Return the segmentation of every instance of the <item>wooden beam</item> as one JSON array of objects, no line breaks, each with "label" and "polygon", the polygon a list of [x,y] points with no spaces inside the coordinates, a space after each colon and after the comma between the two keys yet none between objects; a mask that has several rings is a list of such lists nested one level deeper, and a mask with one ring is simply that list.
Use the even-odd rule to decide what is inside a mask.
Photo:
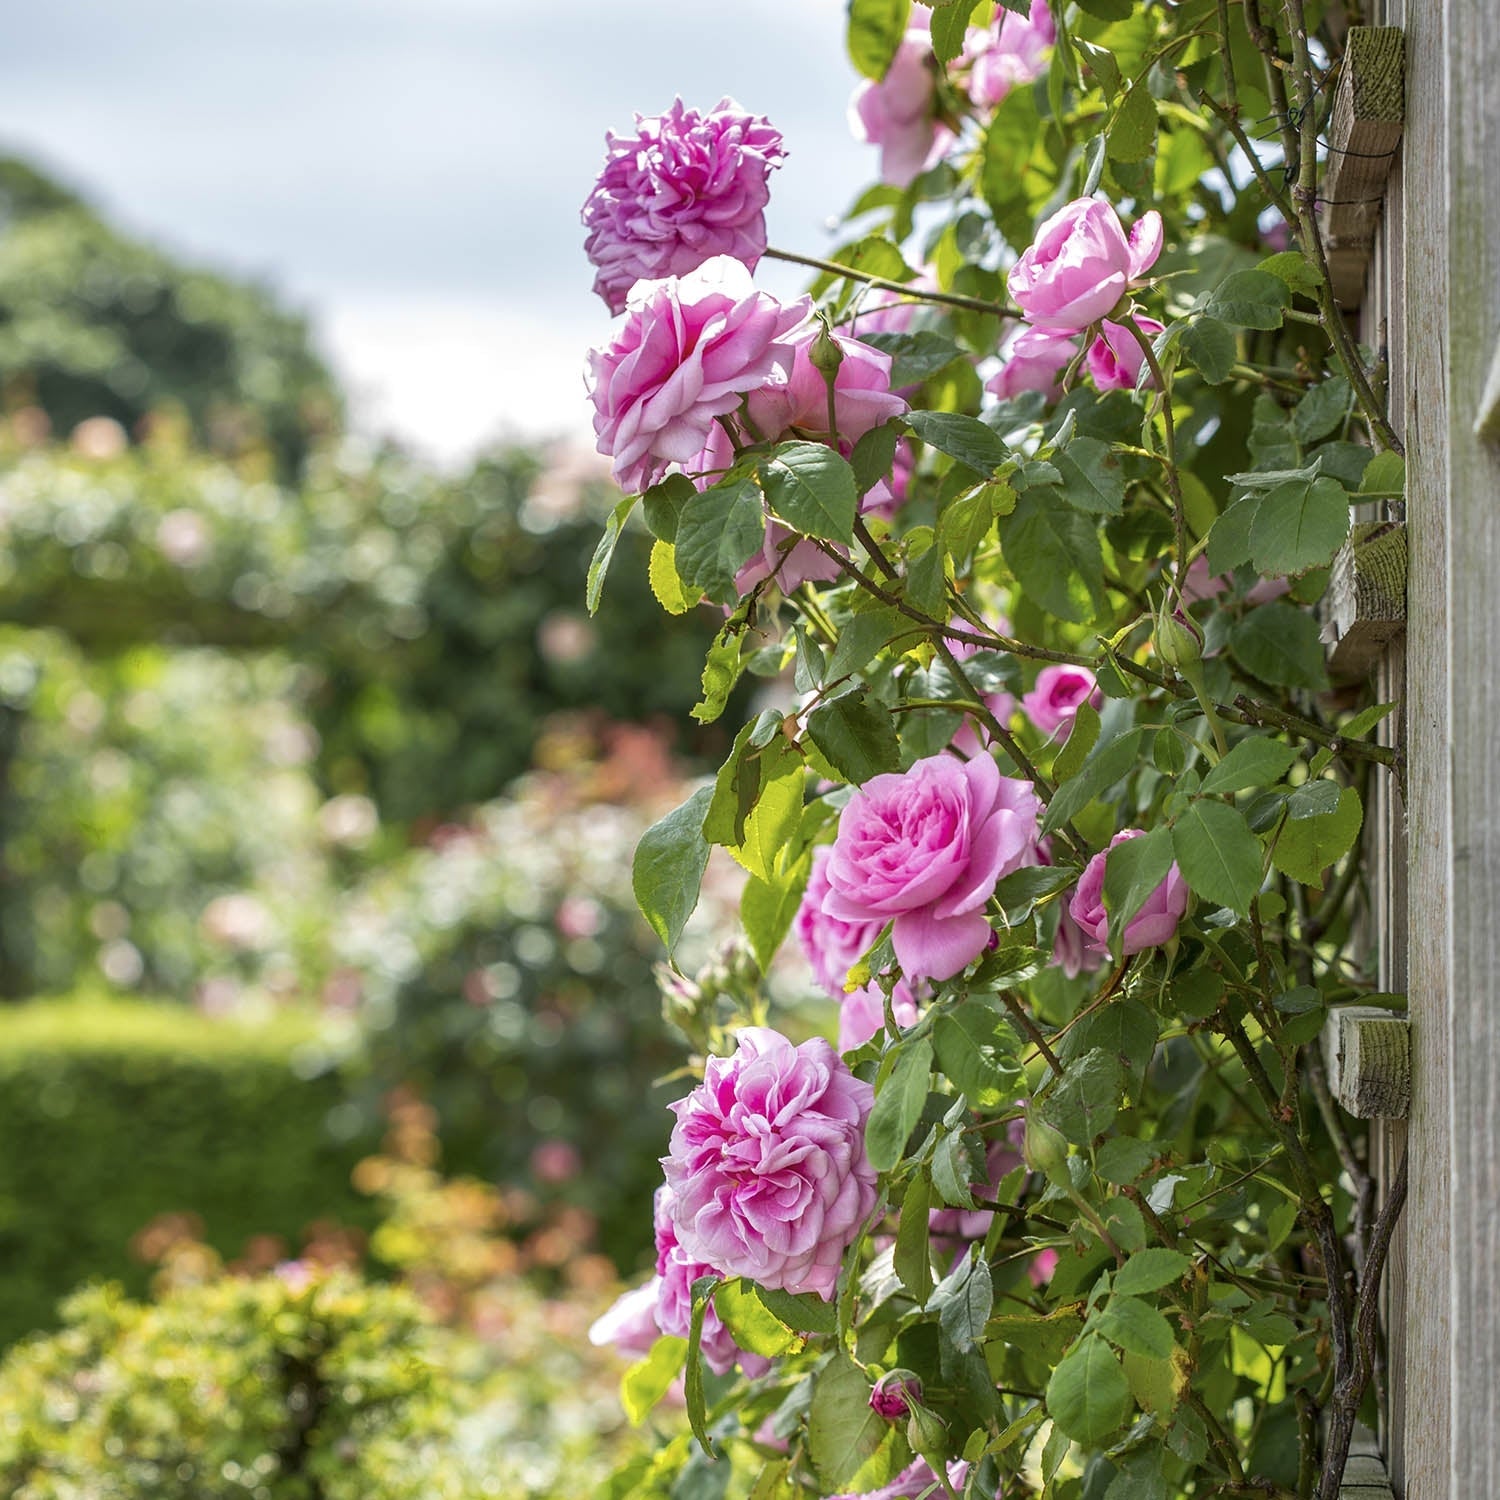
[{"label": "wooden beam", "polygon": [[1376,1007],[1347,1005],[1331,1008],[1322,1035],[1322,1047],[1330,1091],[1345,1111],[1360,1119],[1405,1118],[1409,1108],[1411,1068],[1408,1021],[1405,1015]]},{"label": "wooden beam", "polygon": [[1405,37],[1400,27],[1350,27],[1328,133],[1326,165],[1320,200],[1335,300],[1346,309],[1360,306],[1375,228],[1379,219],[1385,182],[1401,138],[1405,113]]},{"label": "wooden beam", "polygon": [[1358,522],[1335,559],[1328,589],[1318,611],[1323,624],[1322,638],[1330,647],[1329,670],[1337,680],[1350,681],[1367,675],[1406,627],[1407,535],[1404,523],[1390,521]]}]

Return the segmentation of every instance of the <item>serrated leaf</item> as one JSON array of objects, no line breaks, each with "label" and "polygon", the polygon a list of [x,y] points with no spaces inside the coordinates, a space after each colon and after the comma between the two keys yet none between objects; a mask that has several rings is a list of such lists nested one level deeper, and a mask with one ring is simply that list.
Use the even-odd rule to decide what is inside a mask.
[{"label": "serrated leaf", "polygon": [[933,10],[931,20],[931,34],[933,50],[940,67],[945,67],[956,59],[963,50],[970,17],[980,0],[951,0]]},{"label": "serrated leaf", "polygon": [[764,543],[766,522],[759,490],[752,480],[742,477],[727,480],[692,497],[678,515],[674,557],[675,566],[684,584],[703,593],[716,603],[729,604],[739,598],[734,576]]},{"label": "serrated leaf", "polygon": [[957,413],[913,409],[900,419],[904,426],[925,443],[965,465],[983,478],[990,478],[1013,458],[1010,450],[996,432],[977,419]]},{"label": "serrated leaf", "polygon": [[931,1200],[931,1187],[926,1177],[919,1173],[909,1183],[901,1206],[893,1257],[893,1266],[902,1285],[920,1307],[924,1306],[932,1289],[928,1216]]},{"label": "serrated leaf", "polygon": [[743,822],[743,838],[725,844],[731,856],[753,875],[768,882],[774,880],[778,857],[797,831],[803,809],[805,774],[801,760],[783,739],[762,757],[762,772],[758,793]]},{"label": "serrated leaf", "polygon": [[713,1458],[714,1450],[707,1428],[707,1413],[703,1382],[701,1344],[703,1322],[715,1289],[723,1279],[717,1273],[698,1277],[693,1283],[690,1323],[684,1379],[684,1395],[690,1427],[703,1452]]},{"label": "serrated leaf", "polygon": [[1059,784],[1076,776],[1099,737],[1101,721],[1097,710],[1085,699],[1078,706],[1065,744],[1055,759],[1053,770],[1054,777]]},{"label": "serrated leaf", "polygon": [[1143,78],[1132,85],[1118,107],[1108,132],[1106,149],[1111,161],[1127,163],[1143,161],[1151,154],[1156,142],[1157,120],[1156,104]]},{"label": "serrated leaf", "polygon": [[851,60],[858,71],[867,78],[878,81],[884,78],[903,39],[911,11],[911,0],[849,0],[846,45]]},{"label": "serrated leaf", "polygon": [[598,609],[606,576],[620,535],[639,497],[631,496],[620,500],[611,511],[587,571],[585,598],[588,613],[593,616]]},{"label": "serrated leaf", "polygon": [[1402,495],[1405,491],[1405,459],[1393,452],[1383,452],[1374,456],[1367,465],[1361,477],[1360,486],[1361,493],[1381,492]]},{"label": "serrated leaf", "polygon": [[1163,1418],[1170,1415],[1182,1401],[1187,1389],[1190,1365],[1186,1351],[1174,1344],[1166,1358],[1153,1358],[1126,1352],[1122,1363],[1136,1403],[1144,1410]]},{"label": "serrated leaf", "polygon": [[1106,610],[1103,583],[1103,558],[1096,525],[1086,516],[1059,501],[1053,492],[1030,490],[1018,497],[1015,511],[1002,525],[1002,551],[1025,596],[1055,618],[1083,624]]},{"label": "serrated leaf", "polygon": [[894,423],[887,422],[864,433],[855,444],[849,460],[859,494],[864,495],[877,484],[890,475],[900,435]]},{"label": "serrated leaf", "polygon": [[1143,738],[1149,730],[1139,725],[1097,747],[1076,776],[1060,785],[1048,804],[1042,825],[1042,833],[1049,833],[1072,818],[1096,797],[1101,795],[1131,772],[1139,762]]},{"label": "serrated leaf", "polygon": [[768,972],[796,914],[810,864],[810,853],[804,853],[784,875],[780,873],[773,881],[764,881],[752,876],[747,879],[740,903],[741,921],[752,952],[762,972]]},{"label": "serrated leaf", "polygon": [[1087,1145],[1108,1129],[1118,1111],[1124,1084],[1124,1071],[1118,1058],[1097,1047],[1068,1064],[1062,1078],[1047,1096],[1042,1108],[1043,1117],[1071,1141],[1080,1145]]},{"label": "serrated leaf", "polygon": [[754,1284],[739,1278],[724,1281],[714,1292],[713,1308],[740,1348],[763,1357],[774,1358],[801,1351],[806,1340],[775,1316],[757,1294]]},{"label": "serrated leaf", "polygon": [[777,1318],[789,1328],[806,1333],[834,1333],[837,1326],[836,1308],[813,1293],[794,1294],[782,1290],[756,1286],[755,1290],[757,1295]]},{"label": "serrated leaf", "polygon": [[1045,1395],[1046,1407],[1057,1427],[1071,1439],[1088,1447],[1098,1447],[1123,1425],[1130,1413],[1132,1405],[1130,1387],[1123,1371],[1108,1345],[1096,1334],[1085,1335],[1053,1370]]},{"label": "serrated leaf", "polygon": [[938,1285],[931,1296],[930,1309],[937,1312],[940,1327],[951,1344],[961,1352],[973,1348],[983,1337],[993,1304],[993,1288],[990,1268],[977,1246],[970,1246],[954,1268]]},{"label": "serrated leaf", "polygon": [[1170,1357],[1174,1344],[1172,1328],[1165,1317],[1156,1309],[1135,1297],[1115,1295],[1098,1318],[1097,1329],[1101,1334],[1122,1351],[1165,1361]]},{"label": "serrated leaf", "polygon": [[[823,1485],[829,1493],[872,1488],[889,1480],[908,1454],[903,1441],[892,1451],[901,1434],[869,1407],[872,1384],[861,1369],[841,1351],[814,1377],[808,1417],[808,1444],[811,1461]],[[889,1462],[881,1463],[883,1446]]]},{"label": "serrated leaf", "polygon": [[1083,512],[1094,515],[1120,515],[1125,494],[1125,476],[1120,458],[1107,443],[1091,437],[1079,437],[1053,454],[1052,461],[1062,477],[1062,496],[1071,505]]},{"label": "serrated leaf", "polygon": [[1272,786],[1283,778],[1297,758],[1296,750],[1280,741],[1263,736],[1254,736],[1238,742],[1205,776],[1199,788],[1202,795],[1231,793],[1251,788],[1263,788]]},{"label": "serrated leaf", "polygon": [[697,903],[710,848],[701,830],[713,795],[711,786],[696,791],[686,802],[654,824],[642,836],[633,855],[632,880],[635,898],[650,925],[671,954]]},{"label": "serrated leaf", "polygon": [[966,357],[962,348],[949,338],[932,330],[922,330],[912,333],[878,332],[858,333],[859,340],[889,355],[892,361],[889,382],[891,389],[899,389],[920,383],[943,369],[956,359]]},{"label": "serrated leaf", "polygon": [[1137,1252],[1114,1274],[1113,1289],[1116,1297],[1133,1297],[1153,1292],[1181,1278],[1192,1267],[1188,1257],[1170,1249],[1154,1247]]},{"label": "serrated leaf", "polygon": [[734,689],[745,669],[746,658],[742,652],[739,634],[727,627],[716,636],[707,653],[701,679],[702,699],[691,711],[691,717],[702,723],[714,723],[722,714]]},{"label": "serrated leaf", "polygon": [[697,601],[698,595],[685,590],[676,570],[675,549],[672,544],[656,539],[651,550],[648,572],[649,583],[655,597],[669,615],[678,616],[687,613]]},{"label": "serrated leaf", "polygon": [[1362,805],[1357,791],[1350,786],[1340,791],[1337,809],[1331,814],[1284,823],[1272,849],[1272,863],[1278,870],[1305,885],[1321,887],[1323,872],[1351,850],[1358,838],[1362,822]]},{"label": "serrated leaf", "polygon": [[938,533],[939,545],[960,567],[970,559],[992,530],[999,510],[996,501],[1004,502],[1006,514],[1014,507],[1014,493],[1009,486],[998,481],[980,486],[956,498],[945,507],[939,520]]},{"label": "serrated leaf", "polygon": [[1178,866],[1190,889],[1204,901],[1247,915],[1262,880],[1262,847],[1240,812],[1228,804],[1210,799],[1201,799],[1191,802],[1178,817],[1172,829],[1173,846]]},{"label": "serrated leaf", "polygon": [[639,1426],[667,1392],[683,1368],[688,1346],[686,1339],[664,1335],[655,1340],[647,1355],[628,1369],[621,1381],[621,1401],[632,1426]]},{"label": "serrated leaf", "polygon": [[1341,790],[1337,782],[1319,778],[1309,780],[1299,787],[1288,797],[1286,805],[1288,817],[1294,820],[1317,817],[1333,813],[1337,809]]},{"label": "serrated leaf", "polygon": [[899,770],[900,750],[891,714],[882,704],[872,701],[864,690],[860,689],[823,703],[807,719],[807,733],[833,768],[850,783],[861,785],[875,775]]},{"label": "serrated leaf", "polygon": [[1253,609],[1230,630],[1229,649],[1237,661],[1252,675],[1275,686],[1298,687],[1319,690],[1329,686],[1317,619],[1307,612],[1280,600]]},{"label": "serrated leaf", "polygon": [[892,1051],[895,1055],[891,1069],[877,1089],[874,1103],[866,1123],[866,1152],[871,1165],[878,1171],[888,1171],[899,1162],[926,1101],[933,1059],[932,1043],[926,1037],[896,1044]]},{"label": "serrated leaf", "polygon": [[1263,270],[1249,269],[1232,273],[1211,292],[1203,309],[1206,315],[1236,327],[1270,330],[1280,328],[1291,295],[1286,283],[1279,278]]},{"label": "serrated leaf", "polygon": [[672,474],[645,491],[641,497],[644,519],[653,536],[659,540],[670,543],[675,542],[677,522],[683,509],[698,492],[692,481],[682,474]]},{"label": "serrated leaf", "polygon": [[774,513],[802,535],[851,544],[858,503],[857,485],[851,466],[831,448],[820,443],[793,441],[779,444],[759,461],[759,472],[766,499]]},{"label": "serrated leaf", "polygon": [[1209,384],[1219,384],[1228,379],[1238,358],[1237,339],[1232,330],[1216,318],[1201,315],[1182,335],[1182,348],[1187,359]]},{"label": "serrated leaf", "polygon": [[1251,559],[1262,575],[1297,577],[1313,568],[1327,566],[1349,533],[1350,515],[1347,493],[1337,481],[1320,477],[1311,482],[1295,481],[1276,487],[1264,495],[1251,524],[1249,536]]},{"label": "serrated leaf", "polygon": [[855,614],[839,627],[838,638],[828,658],[827,675],[832,681],[861,671],[902,626],[899,613],[888,606],[882,606]]},{"label": "serrated leaf", "polygon": [[1286,284],[1290,290],[1310,295],[1316,291],[1320,278],[1315,268],[1300,251],[1289,250],[1271,255],[1258,263],[1257,269],[1276,276]]},{"label": "serrated leaf", "polygon": [[1019,1039],[997,1006],[982,999],[972,998],[936,1018],[932,1034],[933,1048],[940,1068],[956,1089],[965,1094],[976,1107],[995,1110],[1020,1098],[1026,1089],[1026,1076],[1021,1062]]},{"label": "serrated leaf", "polygon": [[1250,555],[1250,530],[1261,501],[1260,493],[1250,493],[1231,503],[1213,524],[1208,535],[1207,548],[1208,565],[1215,574],[1226,573],[1248,560]]}]

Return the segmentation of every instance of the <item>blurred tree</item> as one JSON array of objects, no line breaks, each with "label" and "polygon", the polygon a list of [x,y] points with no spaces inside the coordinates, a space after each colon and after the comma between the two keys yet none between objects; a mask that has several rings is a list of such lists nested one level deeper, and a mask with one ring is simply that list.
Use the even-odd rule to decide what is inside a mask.
[{"label": "blurred tree", "polygon": [[104,415],[136,434],[150,413],[172,408],[184,414],[199,442],[223,454],[268,450],[281,476],[295,477],[316,440],[338,426],[342,406],[330,374],[310,345],[306,321],[281,309],[266,290],[185,265],[106,226],[82,200],[19,161],[0,159],[0,387],[6,407],[39,406],[57,430],[68,432],[87,419]]}]

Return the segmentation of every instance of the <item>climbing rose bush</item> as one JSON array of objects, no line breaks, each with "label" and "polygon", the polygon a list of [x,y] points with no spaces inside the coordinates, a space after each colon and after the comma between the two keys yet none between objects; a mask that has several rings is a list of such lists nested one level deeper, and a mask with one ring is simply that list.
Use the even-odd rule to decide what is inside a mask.
[{"label": "climbing rose bush", "polygon": [[635,134],[607,134],[605,165],[581,212],[587,235],[584,252],[597,269],[593,288],[615,315],[623,311],[634,282],[683,275],[719,255],[731,256],[753,271],[767,244],[764,210],[769,199],[769,175],[786,156],[781,135],[766,119],[747,114],[728,96],[706,113],[685,106],[680,97],[663,116],[637,117]]},{"label": "climbing rose bush", "polygon": [[709,1059],[703,1084],[672,1107],[677,1119],[663,1166],[671,1195],[667,1209],[682,1253],[727,1276],[747,1276],[768,1287],[831,1298],[843,1255],[869,1218],[875,1199],[875,1176],[864,1147],[863,1128],[874,1098],[870,1086],[855,1077],[820,1037],[797,1046],[769,1028],[747,1027],[738,1032],[734,1057]]}]

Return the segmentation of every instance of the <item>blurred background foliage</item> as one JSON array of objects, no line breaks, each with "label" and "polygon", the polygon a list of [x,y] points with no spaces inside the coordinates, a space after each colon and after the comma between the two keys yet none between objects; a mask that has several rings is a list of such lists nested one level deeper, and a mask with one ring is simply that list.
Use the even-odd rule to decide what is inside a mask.
[{"label": "blurred background foliage", "polygon": [[[726,733],[680,738],[713,615],[667,618],[648,593],[644,535],[631,531],[599,615],[582,612],[584,573],[612,492],[594,459],[505,444],[457,475],[343,430],[343,401],[302,320],[261,288],[191,267],[116,231],[68,189],[15,160],[0,160],[0,996],[0,1249],[0,1346],[38,1330],[0,1363],[0,1489],[18,1496],[548,1495],[612,1465],[613,1369],[571,1348],[618,1281],[649,1257],[649,1204],[676,1058],[651,968],[660,955],[628,886],[632,845]],[[702,964],[737,886],[718,874],[685,953]],[[245,1415],[230,1435],[200,1391]]]}]

